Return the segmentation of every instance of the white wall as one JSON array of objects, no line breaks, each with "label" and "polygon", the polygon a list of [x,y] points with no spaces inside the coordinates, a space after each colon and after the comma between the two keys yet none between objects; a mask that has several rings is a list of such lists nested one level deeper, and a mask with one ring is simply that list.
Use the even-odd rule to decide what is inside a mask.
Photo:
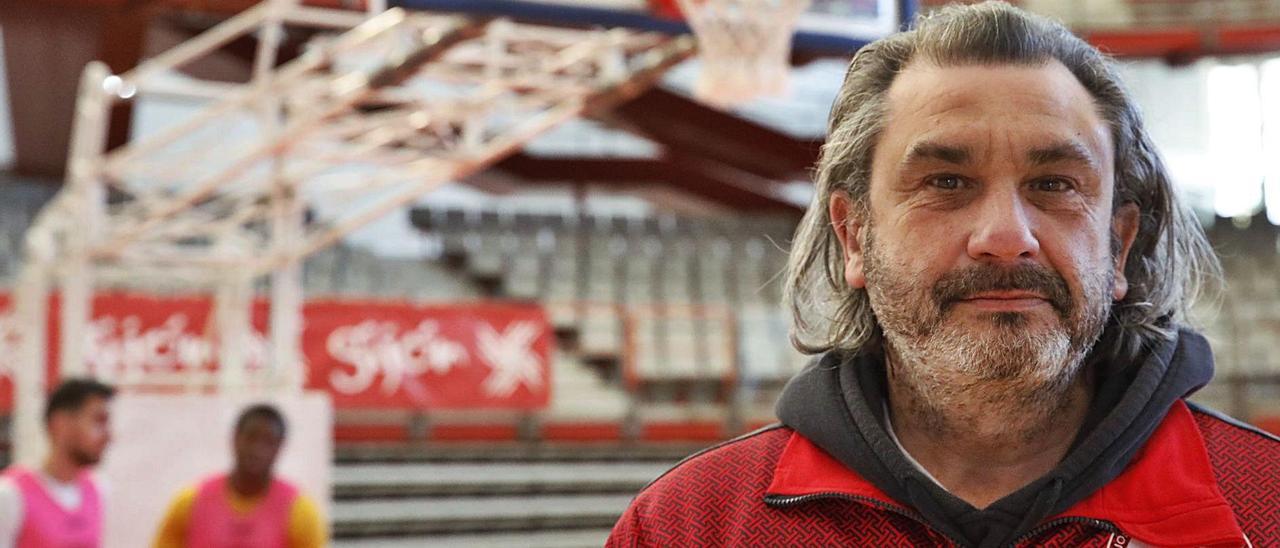
[{"label": "white wall", "polygon": [[299,396],[263,398],[122,393],[113,401],[112,414],[113,441],[98,472],[105,487],[107,548],[131,548],[149,546],[168,503],[179,490],[209,475],[227,471],[231,463],[231,436],[235,419],[245,406],[264,400],[274,402],[286,417],[289,431],[276,468],[278,475],[291,481],[314,500],[326,518],[330,515],[332,452],[332,407],[327,393],[309,392]]}]

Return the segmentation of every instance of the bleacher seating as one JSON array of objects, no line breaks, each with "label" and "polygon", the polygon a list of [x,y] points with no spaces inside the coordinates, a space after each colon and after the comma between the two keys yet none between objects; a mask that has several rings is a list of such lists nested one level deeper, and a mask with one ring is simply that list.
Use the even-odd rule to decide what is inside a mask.
[{"label": "bleacher seating", "polygon": [[435,545],[454,546],[526,546],[569,547],[602,546],[609,530],[635,493],[695,447],[687,445],[604,446],[580,443],[563,445],[504,444],[423,446],[414,448],[358,445],[339,447],[334,477],[333,530],[339,546],[358,548]]},{"label": "bleacher seating", "polygon": [[53,197],[57,190],[57,186],[49,181],[28,178],[0,172],[0,279],[7,283],[17,276],[19,267],[24,235],[39,210]]},{"label": "bleacher seating", "polygon": [[[777,243],[789,239],[793,218],[696,219],[667,216],[647,217],[572,216],[491,214],[422,207],[411,216],[427,235],[441,238],[464,274],[478,281],[500,276],[494,285],[498,297],[532,299],[545,303],[558,325],[577,334],[574,352],[591,361],[611,361],[624,365],[629,383],[640,386],[652,383],[725,383],[738,379],[754,387],[777,388],[805,359],[787,343],[786,322],[779,306],[781,274],[787,256]],[[505,223],[521,236],[499,236]],[[763,323],[752,315],[772,318]],[[505,243],[520,238],[521,245]]]}]

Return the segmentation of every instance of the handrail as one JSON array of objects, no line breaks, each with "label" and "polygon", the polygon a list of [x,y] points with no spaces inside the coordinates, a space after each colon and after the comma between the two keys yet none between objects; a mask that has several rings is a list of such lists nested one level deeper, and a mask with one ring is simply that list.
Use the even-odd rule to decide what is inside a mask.
[{"label": "handrail", "polygon": [[[1016,0],[1011,3],[1031,11],[1057,18],[1077,30],[1145,30],[1169,27],[1201,27],[1225,24],[1245,24],[1280,23],[1280,3],[1269,0],[1132,0],[1104,4],[1083,2]],[[924,0],[922,4],[925,12],[956,2],[951,0]]]}]

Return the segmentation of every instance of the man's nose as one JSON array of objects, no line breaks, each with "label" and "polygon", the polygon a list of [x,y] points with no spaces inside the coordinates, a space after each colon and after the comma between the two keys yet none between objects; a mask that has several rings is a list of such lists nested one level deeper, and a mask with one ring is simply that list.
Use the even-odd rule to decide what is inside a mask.
[{"label": "man's nose", "polygon": [[1039,255],[1040,245],[1033,229],[1033,206],[1025,201],[1016,190],[1001,190],[988,193],[975,211],[976,217],[973,221],[973,230],[970,235],[967,250],[972,259],[982,261],[1011,262],[1033,258]]}]

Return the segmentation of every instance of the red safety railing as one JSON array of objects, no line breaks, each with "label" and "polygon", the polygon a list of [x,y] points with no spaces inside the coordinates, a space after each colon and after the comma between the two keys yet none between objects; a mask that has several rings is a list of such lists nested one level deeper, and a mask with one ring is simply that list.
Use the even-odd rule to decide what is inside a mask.
[{"label": "red safety railing", "polygon": [[[1129,0],[1124,2],[1095,3],[1081,2],[1011,2],[1062,21],[1099,48],[1116,56],[1131,57],[1162,57],[1180,61],[1211,55],[1253,54],[1280,51],[1280,4],[1272,0]],[[972,2],[923,0],[921,10],[928,11],[948,4]]]}]

